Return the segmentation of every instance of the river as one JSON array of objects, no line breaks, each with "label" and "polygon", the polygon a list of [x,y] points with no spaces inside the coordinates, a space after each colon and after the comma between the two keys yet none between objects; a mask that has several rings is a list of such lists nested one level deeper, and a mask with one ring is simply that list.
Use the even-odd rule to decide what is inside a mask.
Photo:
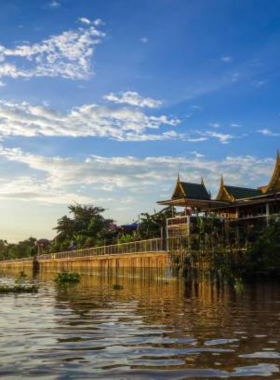
[{"label": "river", "polygon": [[[268,377],[272,379],[280,379],[280,284],[264,282],[246,285],[243,292],[231,289],[227,286],[218,287],[206,281],[199,283],[193,283],[186,287],[183,282],[172,279],[158,281],[134,279],[116,279],[105,277],[83,276],[81,283],[74,287],[62,289],[56,287],[51,277],[44,275],[35,280],[40,284],[39,294],[0,295],[0,378],[72,379],[174,379],[225,378],[236,377],[240,379]],[[123,290],[113,290],[112,285],[117,281],[123,286]],[[11,281],[11,278],[1,276],[1,281]]]}]

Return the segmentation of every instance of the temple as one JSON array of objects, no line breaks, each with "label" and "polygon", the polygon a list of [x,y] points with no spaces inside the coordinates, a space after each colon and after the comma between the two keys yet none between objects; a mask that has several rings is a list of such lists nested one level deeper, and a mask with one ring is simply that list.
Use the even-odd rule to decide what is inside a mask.
[{"label": "temple", "polygon": [[256,188],[243,187],[227,185],[222,175],[218,192],[216,199],[212,199],[211,194],[206,188],[203,180],[198,184],[182,182],[179,176],[176,183],[171,199],[157,202],[160,205],[169,206],[184,207],[184,212],[167,221],[167,232],[169,237],[172,236],[190,234],[191,222],[199,213],[215,215],[215,217],[219,218],[235,227],[249,229],[257,226],[261,229],[266,226],[270,218],[280,216],[280,158],[278,150],[275,166],[270,180],[267,185]]}]

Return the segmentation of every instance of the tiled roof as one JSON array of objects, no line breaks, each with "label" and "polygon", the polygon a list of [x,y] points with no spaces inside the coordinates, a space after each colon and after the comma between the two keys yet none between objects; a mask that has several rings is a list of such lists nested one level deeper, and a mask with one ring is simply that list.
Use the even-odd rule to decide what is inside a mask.
[{"label": "tiled roof", "polygon": [[261,190],[257,189],[247,188],[231,186],[225,186],[226,189],[228,193],[234,197],[235,199],[239,199],[248,198],[256,196],[261,195],[263,194]]},{"label": "tiled roof", "polygon": [[197,199],[208,200],[210,199],[210,195],[207,191],[204,185],[200,184],[189,183],[185,182],[180,182],[186,195],[186,198],[193,199]]}]

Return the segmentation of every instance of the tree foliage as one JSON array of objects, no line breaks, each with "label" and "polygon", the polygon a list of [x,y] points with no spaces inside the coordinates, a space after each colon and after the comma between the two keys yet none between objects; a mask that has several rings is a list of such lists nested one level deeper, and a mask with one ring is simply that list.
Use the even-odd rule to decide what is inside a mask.
[{"label": "tree foliage", "polygon": [[33,256],[36,254],[37,250],[36,242],[37,242],[36,238],[31,237],[27,239],[19,242],[20,243],[9,243],[5,240],[0,240],[0,260],[11,259],[23,258],[26,257]]},{"label": "tree foliage", "polygon": [[142,239],[156,238],[160,237],[165,231],[166,223],[166,219],[171,218],[174,213],[174,207],[166,207],[157,213],[156,211],[152,214],[145,213],[141,214],[141,220],[138,229],[138,237]]},{"label": "tree foliage", "polygon": [[58,234],[52,247],[51,246],[52,251],[58,251],[68,249],[71,245],[71,244],[78,248],[97,245],[102,245],[113,238],[113,233],[110,227],[114,220],[106,218],[102,215],[106,209],[90,205],[73,204],[68,207],[70,216],[66,215],[59,219],[55,228]]},{"label": "tree foliage", "polygon": [[271,271],[276,271],[280,272],[280,221],[272,221],[268,227],[264,230],[262,235],[250,248],[248,252],[248,258],[250,262],[252,268],[256,271],[268,272]]}]

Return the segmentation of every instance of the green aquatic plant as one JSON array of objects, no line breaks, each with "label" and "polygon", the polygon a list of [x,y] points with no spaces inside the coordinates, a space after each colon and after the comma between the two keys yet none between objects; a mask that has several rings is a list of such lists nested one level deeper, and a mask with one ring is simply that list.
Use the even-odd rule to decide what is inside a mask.
[{"label": "green aquatic plant", "polygon": [[7,294],[12,293],[16,294],[23,293],[37,293],[38,291],[38,286],[34,285],[22,285],[16,284],[18,285],[0,285],[0,294]]},{"label": "green aquatic plant", "polygon": [[23,269],[21,272],[20,270],[20,272],[16,278],[15,283],[17,284],[21,284],[25,282],[27,278],[27,276],[24,271]]},{"label": "green aquatic plant", "polygon": [[245,289],[243,280],[240,278],[235,278],[233,281],[233,286],[234,290],[238,293],[243,293]]},{"label": "green aquatic plant", "polygon": [[53,280],[59,285],[76,284],[80,282],[81,278],[81,276],[79,273],[64,271],[62,272],[57,274],[56,278]]},{"label": "green aquatic plant", "polygon": [[112,287],[113,290],[122,290],[123,288],[123,286],[118,284],[113,284]]}]

